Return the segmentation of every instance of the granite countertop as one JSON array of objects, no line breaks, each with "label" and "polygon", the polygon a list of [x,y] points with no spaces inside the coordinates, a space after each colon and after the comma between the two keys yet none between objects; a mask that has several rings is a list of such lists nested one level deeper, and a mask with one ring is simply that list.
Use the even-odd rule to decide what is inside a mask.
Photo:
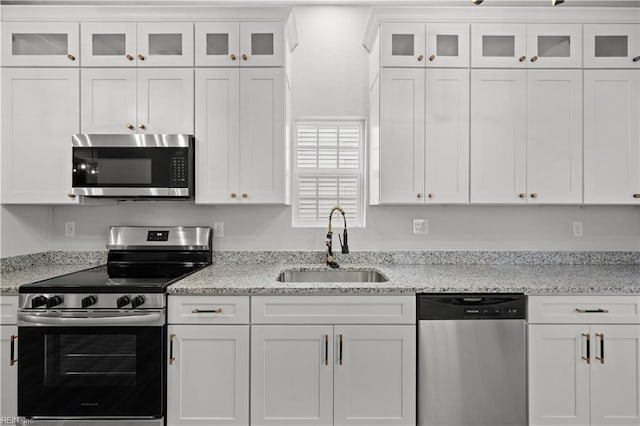
[{"label": "granite countertop", "polygon": [[170,286],[166,292],[173,294],[382,294],[412,294],[422,292],[523,292],[529,294],[640,294],[640,265],[426,265],[378,265],[374,264],[342,265],[341,270],[369,268],[376,269],[388,278],[388,282],[360,283],[281,283],[276,280],[279,273],[285,269],[304,270],[328,269],[319,265],[281,264],[249,264],[245,265],[212,265]]},{"label": "granite countertop", "polygon": [[12,294],[17,294],[19,286],[25,284],[47,279],[71,273],[90,268],[95,267],[95,264],[52,265],[48,264],[46,265],[32,266],[25,269],[11,272],[7,272],[0,274],[0,293],[7,295]]}]

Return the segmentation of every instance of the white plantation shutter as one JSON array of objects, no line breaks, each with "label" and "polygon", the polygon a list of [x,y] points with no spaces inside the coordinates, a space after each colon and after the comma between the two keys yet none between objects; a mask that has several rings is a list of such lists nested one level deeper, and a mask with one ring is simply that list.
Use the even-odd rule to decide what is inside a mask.
[{"label": "white plantation shutter", "polygon": [[[364,208],[363,173],[363,122],[354,121],[344,122],[322,122],[298,121],[296,127],[293,179],[294,203],[293,226],[327,227],[329,213],[334,206],[339,205],[345,210],[348,226],[364,226],[363,213]],[[334,214],[334,224],[342,227],[342,216]]]}]

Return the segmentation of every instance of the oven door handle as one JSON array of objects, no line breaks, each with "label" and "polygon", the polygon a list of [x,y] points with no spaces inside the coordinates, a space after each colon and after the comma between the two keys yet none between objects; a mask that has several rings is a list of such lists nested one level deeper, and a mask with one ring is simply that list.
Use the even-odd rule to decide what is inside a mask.
[{"label": "oven door handle", "polygon": [[93,315],[75,316],[63,316],[65,317],[32,314],[20,312],[18,314],[18,325],[27,326],[130,326],[157,325],[163,325],[165,321],[165,317],[164,312],[156,312],[140,314],[111,316],[97,314]]}]

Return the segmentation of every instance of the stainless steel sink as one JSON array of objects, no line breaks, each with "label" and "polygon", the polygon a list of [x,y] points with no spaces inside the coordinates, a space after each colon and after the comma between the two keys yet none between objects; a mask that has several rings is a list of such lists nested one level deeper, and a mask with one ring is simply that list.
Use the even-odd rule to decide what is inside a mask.
[{"label": "stainless steel sink", "polygon": [[387,277],[375,270],[368,269],[364,270],[314,270],[308,271],[290,270],[282,271],[278,276],[277,281],[282,282],[384,282],[388,281]]}]

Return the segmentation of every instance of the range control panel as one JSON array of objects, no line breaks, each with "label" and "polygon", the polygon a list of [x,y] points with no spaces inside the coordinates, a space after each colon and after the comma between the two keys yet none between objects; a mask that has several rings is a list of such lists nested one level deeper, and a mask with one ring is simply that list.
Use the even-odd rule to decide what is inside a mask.
[{"label": "range control panel", "polygon": [[526,319],[526,296],[522,294],[462,294],[445,295],[441,294],[418,294],[418,320],[451,320],[484,319]]}]

